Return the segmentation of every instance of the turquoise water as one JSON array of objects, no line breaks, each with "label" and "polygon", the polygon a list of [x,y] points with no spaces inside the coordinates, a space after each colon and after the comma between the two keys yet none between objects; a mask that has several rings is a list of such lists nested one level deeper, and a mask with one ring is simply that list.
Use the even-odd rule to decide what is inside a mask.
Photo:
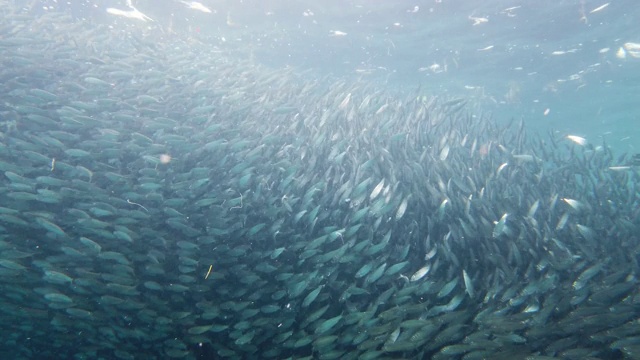
[{"label": "turquoise water", "polygon": [[[633,0],[619,1],[481,1],[392,1],[221,1],[203,2],[213,10],[210,14],[187,9],[177,2],[138,1],[136,6],[155,20],[160,28],[171,28],[181,36],[201,36],[214,45],[243,47],[258,61],[274,67],[289,66],[312,70],[321,75],[329,74],[366,79],[397,89],[432,94],[447,94],[470,97],[500,118],[522,119],[533,129],[544,131],[555,130],[562,134],[576,133],[598,143],[603,139],[618,152],[636,152],[640,150],[637,103],[639,97],[640,59],[627,54],[624,58],[616,55],[626,42],[640,43],[640,10]],[[120,26],[130,25],[128,21],[106,18]],[[103,17],[92,7],[86,6],[92,15]],[[333,31],[339,31],[347,34],[337,37]]]}]

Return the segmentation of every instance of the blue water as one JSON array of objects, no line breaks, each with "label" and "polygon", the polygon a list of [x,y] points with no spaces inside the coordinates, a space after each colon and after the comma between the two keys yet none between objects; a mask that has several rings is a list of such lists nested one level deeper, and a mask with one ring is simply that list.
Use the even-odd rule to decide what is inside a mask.
[{"label": "blue water", "polygon": [[[637,103],[639,98],[640,58],[615,56],[625,42],[640,42],[640,8],[634,0],[611,1],[601,10],[593,11],[606,4],[606,0],[481,1],[470,0],[388,1],[260,1],[202,1],[213,13],[206,13],[188,8],[179,1],[139,1],[132,3],[136,8],[153,19],[151,24],[106,14],[106,7],[127,8],[125,1],[84,1],[71,5],[50,1],[42,6],[71,11],[77,17],[107,22],[116,27],[156,27],[180,36],[197,38],[214,46],[242,48],[255,60],[274,67],[292,66],[319,74],[361,78],[381,83],[391,88],[425,94],[444,94],[469,97],[498,118],[524,120],[531,129],[581,135],[598,146],[603,140],[617,152],[640,152]],[[347,34],[336,37],[336,30]]]}]

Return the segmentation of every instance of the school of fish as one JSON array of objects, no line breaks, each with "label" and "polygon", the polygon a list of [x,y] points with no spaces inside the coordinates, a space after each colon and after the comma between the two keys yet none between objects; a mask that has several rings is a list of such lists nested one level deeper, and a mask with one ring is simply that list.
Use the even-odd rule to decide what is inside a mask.
[{"label": "school of fish", "polygon": [[271,69],[250,61],[242,49],[217,49],[198,41],[150,31],[148,26],[121,28],[92,24],[50,11],[36,19],[7,4],[0,22],[0,299],[0,356],[15,359],[218,359],[640,359],[640,289],[638,279],[640,207],[637,168],[629,165],[629,155],[614,156],[605,144],[569,134],[528,134],[522,125],[491,118],[463,99],[392,93],[376,84],[351,79],[321,78],[291,69]]}]

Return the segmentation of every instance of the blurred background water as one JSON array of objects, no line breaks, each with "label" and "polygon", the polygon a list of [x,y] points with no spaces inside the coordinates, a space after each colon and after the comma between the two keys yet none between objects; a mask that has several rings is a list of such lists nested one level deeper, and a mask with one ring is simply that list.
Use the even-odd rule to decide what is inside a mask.
[{"label": "blurred background water", "polygon": [[48,0],[29,3],[31,11],[71,11],[75,17],[110,23],[115,27],[141,26],[169,35],[195,38],[222,49],[240,49],[257,61],[273,67],[291,66],[321,75],[328,74],[344,77],[363,78],[395,89],[423,94],[444,94],[471,98],[500,120],[523,119],[531,129],[577,134],[599,144],[602,137],[617,152],[637,152],[640,147],[637,104],[639,96],[640,60],[624,49],[624,43],[640,43],[640,9],[633,0],[607,2],[603,0],[484,1],[464,0],[392,1],[315,1],[213,0],[200,2],[209,12],[190,6],[193,2],[144,0],[133,1],[132,5],[153,20],[143,21],[110,15],[105,11],[108,7],[128,9],[127,1],[56,1]]}]

